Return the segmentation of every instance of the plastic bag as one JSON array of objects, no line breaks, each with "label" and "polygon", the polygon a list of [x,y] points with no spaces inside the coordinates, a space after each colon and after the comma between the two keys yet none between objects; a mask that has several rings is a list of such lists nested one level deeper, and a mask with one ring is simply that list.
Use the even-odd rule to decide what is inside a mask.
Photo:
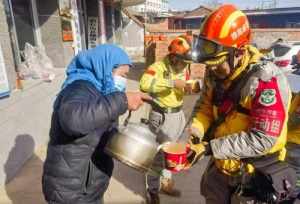
[{"label": "plastic bag", "polygon": [[44,81],[50,82],[55,78],[55,74],[53,72],[53,68],[54,68],[53,64],[51,60],[46,54],[44,48],[39,47],[35,47],[28,43],[26,43],[25,46],[24,53],[23,51],[24,62],[21,63],[18,68],[20,76],[23,79],[30,79],[28,78],[37,79],[41,79]]}]

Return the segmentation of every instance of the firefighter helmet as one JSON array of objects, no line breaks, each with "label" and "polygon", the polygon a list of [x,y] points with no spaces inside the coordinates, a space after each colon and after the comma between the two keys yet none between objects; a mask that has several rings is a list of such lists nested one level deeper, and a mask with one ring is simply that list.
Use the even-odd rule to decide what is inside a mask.
[{"label": "firefighter helmet", "polygon": [[192,46],[191,45],[192,41],[190,37],[185,35],[181,35],[172,40],[168,48],[169,54],[172,54],[179,58],[189,62],[191,61],[191,50]]},{"label": "firefighter helmet", "polygon": [[220,57],[228,54],[228,49],[232,48],[239,49],[246,45],[250,43],[250,29],[248,20],[246,16],[242,11],[238,10],[235,6],[230,4],[226,4],[221,6],[210,14],[205,20],[202,25],[200,31],[198,38],[194,47],[194,51],[193,55],[197,57],[197,61],[206,60],[212,58]]}]

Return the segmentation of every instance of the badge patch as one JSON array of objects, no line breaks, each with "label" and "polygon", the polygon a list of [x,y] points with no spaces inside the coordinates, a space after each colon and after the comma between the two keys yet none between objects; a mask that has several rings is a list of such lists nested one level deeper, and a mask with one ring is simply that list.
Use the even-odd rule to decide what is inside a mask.
[{"label": "badge patch", "polygon": [[275,89],[266,89],[262,91],[260,96],[259,99],[259,103],[265,106],[269,106],[273,105],[277,102],[276,97],[276,93]]},{"label": "badge patch", "polygon": [[146,71],[146,75],[147,74],[154,76],[156,72],[154,70],[149,69]]}]

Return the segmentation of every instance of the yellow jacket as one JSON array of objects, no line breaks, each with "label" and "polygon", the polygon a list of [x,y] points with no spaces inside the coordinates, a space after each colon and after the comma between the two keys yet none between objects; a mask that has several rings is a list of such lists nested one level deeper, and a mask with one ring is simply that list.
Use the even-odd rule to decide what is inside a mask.
[{"label": "yellow jacket", "polygon": [[177,79],[186,80],[188,79],[188,73],[186,69],[185,69],[178,73],[174,72],[170,65],[168,58],[169,57],[165,57],[162,61],[157,62],[151,65],[145,72],[142,77],[140,81],[140,89],[144,92],[149,93],[156,101],[161,107],[168,108],[175,108],[183,105],[184,89],[178,89],[173,86],[173,80]]},{"label": "yellow jacket", "polygon": [[300,145],[300,92],[298,92],[293,98],[289,112],[290,112],[289,116],[288,127],[288,142],[290,142],[295,143]]},{"label": "yellow jacket", "polygon": [[[241,97],[239,103],[243,108],[249,110],[249,114],[244,113],[234,110],[227,115],[224,122],[216,129],[213,135],[215,139],[211,139],[210,143],[215,160],[215,164],[224,174],[233,175],[239,172],[241,165],[239,159],[259,156],[283,150],[286,142],[288,111],[290,100],[290,90],[286,78],[276,66],[269,62],[260,62],[259,60],[261,55],[255,47],[248,46],[241,65],[222,85],[227,89],[234,79],[244,70],[255,67],[259,70],[254,72],[240,91]],[[213,121],[217,119],[225,103],[218,105],[213,105],[213,94],[216,87],[216,82],[214,77],[208,70],[205,80],[204,88],[201,99],[196,106],[195,111],[195,117],[193,118],[192,129],[196,129],[199,137],[203,136]]]}]

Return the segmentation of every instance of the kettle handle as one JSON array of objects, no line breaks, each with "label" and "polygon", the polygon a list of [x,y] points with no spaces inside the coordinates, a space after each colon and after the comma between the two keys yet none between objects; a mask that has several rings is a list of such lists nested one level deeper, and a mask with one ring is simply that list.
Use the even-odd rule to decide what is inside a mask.
[{"label": "kettle handle", "polygon": [[129,121],[129,120],[131,116],[132,111],[130,109],[129,113],[124,122],[124,126],[126,127],[128,125]]}]

